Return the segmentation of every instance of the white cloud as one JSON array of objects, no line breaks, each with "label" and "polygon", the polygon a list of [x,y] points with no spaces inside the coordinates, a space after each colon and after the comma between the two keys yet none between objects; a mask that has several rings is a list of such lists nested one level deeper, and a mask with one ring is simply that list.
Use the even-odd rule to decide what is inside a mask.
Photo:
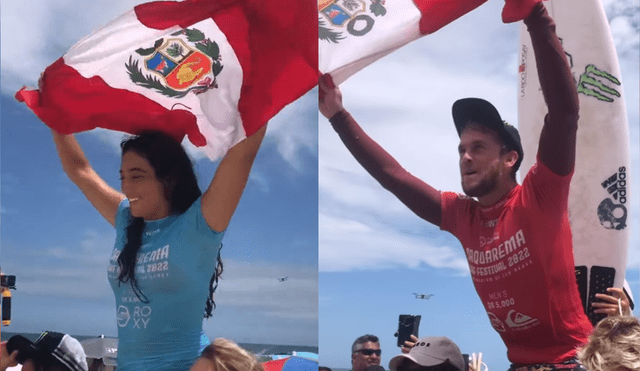
[{"label": "white cloud", "polygon": [[[92,1],[64,0],[59,1],[37,0],[25,0],[23,1],[3,1],[0,21],[1,27],[1,64],[2,94],[13,96],[17,90],[24,86],[36,87],[41,72],[58,58],[76,42],[145,0]],[[310,92],[294,103],[290,105],[272,119],[267,138],[276,142],[278,154],[295,170],[303,172],[301,158],[303,152],[317,157],[317,122],[316,117],[317,93]],[[124,135],[118,132],[103,130],[93,130],[90,135],[95,135],[119,153],[119,145]],[[205,154],[185,140],[188,153],[196,160],[205,159]]]},{"label": "white cloud", "polygon": [[319,262],[321,271],[345,271],[363,269],[380,269],[404,266],[411,268],[417,268],[424,264],[436,268],[449,268],[462,275],[469,273],[466,260],[457,241],[452,241],[451,245],[436,245],[433,239],[426,238],[424,233],[411,233],[407,231],[395,230],[388,225],[384,220],[378,223],[370,221],[357,220],[350,218],[342,218],[321,212],[319,217],[321,230],[320,245]]},{"label": "white cloud", "polygon": [[74,298],[94,299],[112,296],[106,274],[107,266],[115,237],[115,233],[105,233],[89,230],[84,232],[78,243],[78,247],[70,247],[53,245],[49,246],[27,246],[20,248],[13,246],[7,246],[3,253],[4,270],[19,277],[19,286],[21,295],[50,295]]},{"label": "white cloud", "polygon": [[[17,276],[20,295],[31,296],[51,296],[86,299],[96,299],[111,298],[113,294],[107,280],[106,272],[115,237],[115,232],[105,233],[90,230],[85,232],[76,247],[57,246],[27,247],[21,249],[14,247],[5,249],[10,254],[3,254],[3,271]],[[318,310],[317,300],[318,284],[316,266],[296,267],[286,263],[253,262],[249,263],[225,259],[223,276],[215,295],[215,300],[227,306],[234,306],[248,308],[260,308],[268,316],[282,318],[295,318],[305,320],[317,320]],[[289,277],[285,282],[278,282],[277,277]]]},{"label": "white cloud", "polygon": [[39,0],[23,0],[19,1],[3,1],[0,17],[1,37],[2,93],[12,95],[24,85],[36,86],[39,75],[48,65],[52,63],[77,41],[139,3],[145,2],[141,0],[121,0],[116,2],[103,0],[95,1],[61,0],[57,1]]},{"label": "white cloud", "polygon": [[267,131],[267,140],[275,140],[278,154],[294,169],[300,172],[303,171],[301,158],[303,152],[311,155],[317,157],[318,150],[317,115],[317,88],[310,91],[293,103],[286,107],[270,121]]}]

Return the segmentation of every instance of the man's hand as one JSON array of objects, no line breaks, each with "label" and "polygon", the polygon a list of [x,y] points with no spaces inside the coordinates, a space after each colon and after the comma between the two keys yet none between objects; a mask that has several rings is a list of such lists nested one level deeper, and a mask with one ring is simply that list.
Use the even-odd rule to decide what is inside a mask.
[{"label": "man's hand", "polygon": [[7,368],[17,366],[18,364],[17,360],[18,352],[19,351],[15,350],[9,355],[6,348],[6,341],[0,344],[0,371],[5,371]]},{"label": "man's hand", "polygon": [[482,367],[484,364],[484,371],[488,371],[488,366],[483,362],[482,361],[482,353],[472,353],[470,359],[471,357],[469,364],[469,371],[482,371]]},{"label": "man's hand", "polygon": [[409,353],[411,349],[418,341],[419,340],[415,335],[411,334],[410,337],[411,341],[405,341],[405,342],[401,349],[402,353],[406,353],[405,354]]},{"label": "man's hand", "polygon": [[338,112],[342,111],[344,108],[342,104],[342,96],[339,88],[334,83],[330,74],[325,74],[319,78],[319,110],[328,120]]},{"label": "man's hand", "polygon": [[592,305],[595,308],[594,313],[598,313],[607,314],[608,316],[625,315],[631,315],[629,299],[621,288],[611,287],[606,290],[612,295],[600,294],[596,294],[596,298],[600,300],[600,302],[593,302]]}]

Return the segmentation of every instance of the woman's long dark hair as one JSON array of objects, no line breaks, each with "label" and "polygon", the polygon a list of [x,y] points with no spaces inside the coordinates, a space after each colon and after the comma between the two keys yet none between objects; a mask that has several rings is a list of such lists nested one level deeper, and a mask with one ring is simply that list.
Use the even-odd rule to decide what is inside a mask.
[{"label": "woman's long dark hair", "polygon": [[[154,170],[156,178],[163,184],[165,196],[169,203],[171,214],[182,214],[202,195],[192,164],[182,145],[170,136],[161,132],[149,131],[127,139],[121,143],[122,155],[129,151],[133,151],[138,155],[146,159]],[[145,303],[149,302],[148,298],[141,292],[135,274],[136,259],[142,244],[142,236],[145,224],[143,218],[134,217],[126,230],[126,243],[118,258],[118,263],[120,267],[119,282],[124,283],[130,282],[132,288],[138,299]],[[211,317],[215,304],[213,296],[223,269],[223,263],[218,253],[217,264],[210,281],[209,292],[205,308],[205,318]]]}]

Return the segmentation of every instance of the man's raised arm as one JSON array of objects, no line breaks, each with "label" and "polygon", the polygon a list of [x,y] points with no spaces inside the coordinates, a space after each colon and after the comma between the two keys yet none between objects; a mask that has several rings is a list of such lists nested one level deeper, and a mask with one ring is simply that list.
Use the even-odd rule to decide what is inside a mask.
[{"label": "man's raised arm", "polygon": [[579,111],[579,104],[577,91],[564,50],[555,32],[555,24],[542,3],[538,3],[531,13],[524,21],[531,37],[542,91],[548,110],[540,137],[538,154],[539,158],[550,170],[559,175],[567,175],[573,172],[575,163],[576,139]]},{"label": "man's raised arm", "polygon": [[354,157],[383,187],[391,192],[402,202],[418,216],[438,226],[440,225],[441,217],[440,192],[422,181],[408,172],[388,153],[378,144],[369,137],[351,116],[342,106],[342,99],[340,90],[334,84],[330,75],[326,74],[319,80],[319,108],[322,114],[329,119],[334,129],[339,135],[344,144]]}]

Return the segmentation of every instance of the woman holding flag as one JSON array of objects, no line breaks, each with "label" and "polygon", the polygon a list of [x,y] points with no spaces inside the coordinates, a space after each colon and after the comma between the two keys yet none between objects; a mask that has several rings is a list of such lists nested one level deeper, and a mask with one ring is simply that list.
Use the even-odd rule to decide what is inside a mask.
[{"label": "woman holding flag", "polygon": [[[214,306],[213,294],[221,268],[219,252],[223,235],[243,193],[251,168],[266,131],[266,123],[283,108],[310,90],[317,82],[317,43],[316,4],[287,0],[274,7],[266,1],[204,0],[148,2],[137,6],[77,43],[43,73],[38,90],[22,89],[16,95],[50,128],[64,171],[105,219],[116,228],[117,235],[108,270],[108,277],[115,295],[119,344],[117,357],[119,370],[187,370],[198,359],[202,329],[202,316],[209,317]],[[126,132],[136,135],[122,144],[120,192],[113,188],[92,168],[72,133],[91,130],[97,127]],[[180,142],[185,136],[214,160],[225,154],[204,194],[199,188],[191,163]]]},{"label": "woman holding flag", "polygon": [[266,126],[231,148],[221,161],[209,186],[203,194],[200,190],[190,160],[179,142],[170,136],[159,132],[145,132],[122,142],[121,192],[112,188],[94,171],[73,135],[64,135],[51,130],[64,171],[105,219],[116,228],[117,235],[108,274],[116,299],[119,346],[118,351],[118,370],[187,370],[196,360],[199,354],[203,307],[208,318],[213,307],[213,293],[222,267],[219,252],[223,235],[243,193],[251,168],[266,131]]}]

